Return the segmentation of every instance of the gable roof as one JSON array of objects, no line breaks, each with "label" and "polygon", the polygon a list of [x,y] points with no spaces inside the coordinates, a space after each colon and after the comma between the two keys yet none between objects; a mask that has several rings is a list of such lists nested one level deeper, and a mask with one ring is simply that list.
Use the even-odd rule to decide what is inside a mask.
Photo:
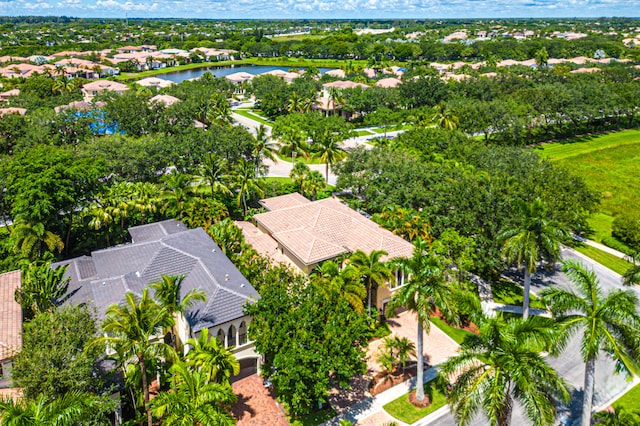
[{"label": "gable roof", "polygon": [[189,309],[185,316],[194,332],[242,317],[244,302],[259,298],[258,293],[211,239],[202,228],[189,230],[180,222],[169,220],[128,229],[133,238],[133,243],[95,251],[91,255],[61,262],[52,266],[70,264],[66,274],[71,278],[69,289],[71,303],[93,302],[100,317],[104,317],[105,311],[111,304],[123,302],[125,293],[129,291],[138,294],[149,284],[160,280],[161,275],[186,275],[181,288],[184,294],[193,289],[201,289],[207,294],[207,302],[195,302]]},{"label": "gable roof", "polygon": [[0,274],[0,361],[13,357],[13,355],[21,350],[22,346],[22,308],[15,300],[14,296],[16,289],[21,288],[21,274],[20,270]]},{"label": "gable roof", "polygon": [[[385,258],[404,257],[411,257],[414,247],[408,242],[385,229],[343,204],[340,200],[333,198],[304,203],[300,203],[297,197],[281,198],[274,203],[271,199],[260,201],[263,206],[278,206],[275,210],[265,213],[254,215],[254,219],[277,241],[305,265],[312,265],[343,254],[360,250],[369,253],[374,250],[385,250],[388,254]],[[287,207],[286,201],[291,201]]]}]

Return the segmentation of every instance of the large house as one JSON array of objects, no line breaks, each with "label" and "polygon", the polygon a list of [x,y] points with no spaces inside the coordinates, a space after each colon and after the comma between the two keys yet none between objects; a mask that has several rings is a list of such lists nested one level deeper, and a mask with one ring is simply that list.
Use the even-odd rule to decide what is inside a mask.
[{"label": "large house", "polygon": [[220,340],[240,361],[243,375],[256,371],[258,358],[253,345],[247,338],[247,329],[250,318],[244,315],[243,304],[259,298],[258,293],[202,228],[190,229],[174,219],[130,228],[129,232],[134,242],[92,252],[90,256],[84,256],[58,263],[51,266],[68,265],[67,275],[71,278],[69,289],[70,298],[68,303],[91,303],[96,307],[99,318],[103,318],[109,305],[123,303],[125,294],[129,292],[140,295],[143,289],[153,282],[160,281],[162,275],[185,275],[182,287],[183,294],[193,289],[202,289],[207,295],[206,302],[196,302],[177,323],[179,340],[185,343],[189,337],[198,337],[203,329],[209,329],[209,335]]},{"label": "large house", "polygon": [[126,85],[115,81],[107,80],[98,80],[86,84],[82,86],[82,91],[85,101],[90,102],[97,95],[104,92],[113,92],[121,94],[130,89]]},{"label": "large house", "polygon": [[22,349],[22,323],[23,319],[21,306],[15,300],[14,293],[21,285],[21,274],[20,270],[0,274],[0,401],[5,397],[10,397],[15,396],[15,390],[11,388],[11,374],[13,357]]},{"label": "large house", "polygon": [[[413,252],[412,244],[382,227],[349,207],[337,198],[328,198],[311,202],[299,193],[294,193],[262,200],[261,204],[268,212],[254,215],[255,226],[247,222],[238,223],[242,230],[246,240],[259,252],[277,262],[284,262],[301,272],[308,274],[324,261],[339,258],[359,250],[368,254],[375,250],[385,250],[388,254],[382,260],[412,256]],[[376,302],[376,306],[383,312],[392,292],[404,283],[405,278],[399,270],[396,275],[397,281],[392,287],[379,289],[373,298]]]}]

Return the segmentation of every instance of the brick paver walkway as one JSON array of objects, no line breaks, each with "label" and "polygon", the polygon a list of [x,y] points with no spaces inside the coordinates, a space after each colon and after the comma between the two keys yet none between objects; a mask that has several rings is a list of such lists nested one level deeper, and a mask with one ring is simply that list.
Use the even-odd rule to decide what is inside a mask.
[{"label": "brick paver walkway", "polygon": [[232,383],[233,390],[238,396],[238,401],[233,405],[232,410],[233,415],[238,419],[237,426],[288,426],[285,413],[281,406],[274,399],[263,385],[262,379],[256,374]]}]

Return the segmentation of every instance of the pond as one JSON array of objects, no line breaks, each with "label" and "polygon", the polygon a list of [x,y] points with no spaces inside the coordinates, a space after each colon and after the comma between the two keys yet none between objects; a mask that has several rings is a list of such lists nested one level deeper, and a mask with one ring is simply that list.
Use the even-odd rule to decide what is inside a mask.
[{"label": "pond", "polygon": [[[222,77],[239,72],[245,72],[256,75],[275,70],[280,70],[287,71],[294,67],[278,66],[268,66],[246,65],[241,66],[207,67],[171,72],[160,74],[155,74],[154,77],[169,80],[178,83],[187,80],[199,77],[206,72],[210,72],[217,77]],[[318,68],[319,72],[322,74],[332,69],[330,68]],[[297,69],[304,69],[303,66]]]}]

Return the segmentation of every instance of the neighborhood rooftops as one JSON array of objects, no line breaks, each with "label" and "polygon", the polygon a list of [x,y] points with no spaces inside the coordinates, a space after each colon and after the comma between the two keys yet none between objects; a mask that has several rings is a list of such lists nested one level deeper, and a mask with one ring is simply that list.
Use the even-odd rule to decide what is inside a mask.
[{"label": "neighborhood rooftops", "polygon": [[22,349],[22,308],[16,301],[14,296],[16,289],[20,288],[21,284],[21,274],[20,270],[0,274],[0,362],[10,358]]},{"label": "neighborhood rooftops", "polygon": [[189,230],[180,222],[169,220],[128,229],[134,242],[93,252],[89,255],[57,263],[51,267],[69,263],[67,274],[71,279],[69,290],[71,303],[92,302],[96,307],[100,318],[104,317],[105,312],[109,305],[123,302],[125,293],[129,291],[139,295],[146,286],[161,279],[161,275],[185,275],[182,287],[183,294],[193,289],[200,288],[207,294],[207,303],[197,302],[188,310],[185,316],[194,333],[202,329],[215,326],[243,316],[243,306],[247,301],[260,298],[253,287],[224,254],[221,250],[201,228]]},{"label": "neighborhood rooftops", "polygon": [[254,218],[260,227],[264,229],[280,244],[305,265],[313,265],[328,259],[359,250],[369,253],[374,250],[383,250],[387,252],[386,259],[398,257],[411,257],[413,250],[412,244],[388,231],[347,206],[335,198],[331,198],[310,202],[298,193],[262,200],[261,204],[270,211],[266,213],[256,214]]}]

